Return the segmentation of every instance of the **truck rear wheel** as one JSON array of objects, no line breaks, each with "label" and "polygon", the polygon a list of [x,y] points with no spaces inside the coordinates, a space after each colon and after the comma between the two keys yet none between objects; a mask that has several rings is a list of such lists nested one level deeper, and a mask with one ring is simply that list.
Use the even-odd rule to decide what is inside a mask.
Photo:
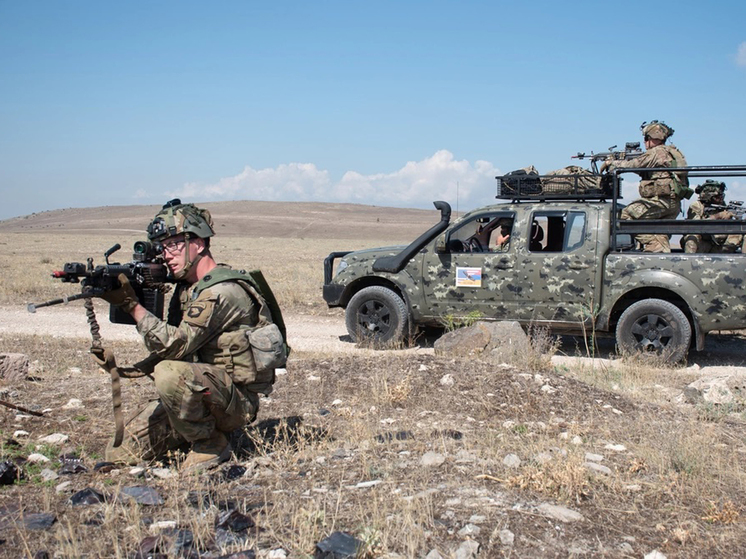
[{"label": "truck rear wheel", "polygon": [[394,343],[402,341],[407,330],[408,318],[408,313],[406,305],[400,296],[390,289],[382,286],[370,286],[361,290],[352,297],[346,308],[346,329],[354,342],[367,341],[386,343]]},{"label": "truck rear wheel", "polygon": [[658,355],[670,362],[676,363],[682,361],[686,356],[690,345],[692,333],[690,324],[685,314],[675,305],[667,301],[659,299],[646,299],[634,303],[622,313],[616,328],[616,338],[618,349],[622,355],[632,355],[637,353]]}]

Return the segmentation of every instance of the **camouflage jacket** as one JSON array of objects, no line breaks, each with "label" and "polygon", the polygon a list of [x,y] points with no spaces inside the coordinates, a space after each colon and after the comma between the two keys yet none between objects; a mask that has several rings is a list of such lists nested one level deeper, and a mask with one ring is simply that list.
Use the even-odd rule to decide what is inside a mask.
[{"label": "camouflage jacket", "polygon": [[195,296],[197,284],[179,290],[173,297],[179,297],[178,303],[182,311],[181,320],[178,325],[170,324],[149,313],[137,323],[137,330],[142,336],[147,349],[162,359],[191,361],[217,365],[224,365],[235,381],[245,384],[258,384],[251,389],[264,392],[271,388],[272,374],[258,376],[246,334],[262,322],[259,315],[260,309],[258,302],[238,281],[225,281],[204,289]]},{"label": "camouflage jacket", "polygon": [[[684,156],[674,145],[661,144],[646,150],[644,154],[629,160],[614,160],[609,163],[609,169],[624,168],[682,167],[688,165]],[[644,198],[663,197],[677,197],[675,185],[677,180],[682,187],[688,187],[688,179],[686,173],[674,173],[659,171],[653,172],[641,172],[641,180],[639,188],[640,196]]]}]

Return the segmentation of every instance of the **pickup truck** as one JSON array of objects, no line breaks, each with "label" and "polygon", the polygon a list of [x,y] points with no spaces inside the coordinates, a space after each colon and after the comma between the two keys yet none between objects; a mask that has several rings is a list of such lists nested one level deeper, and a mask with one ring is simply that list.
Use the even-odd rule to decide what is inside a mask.
[{"label": "pickup truck", "polygon": [[[707,332],[746,328],[746,254],[685,254],[672,240],[672,253],[648,253],[635,250],[635,233],[698,234],[745,234],[746,222],[731,220],[647,220],[627,221],[619,219],[622,174],[641,170],[618,170],[595,190],[579,183],[588,177],[562,177],[575,184],[554,194],[546,182],[521,185],[498,176],[498,197],[506,201],[473,210],[451,224],[449,204],[441,201],[433,203],[440,212],[440,221],[408,246],[387,247],[351,252],[333,252],[325,259],[323,296],[329,307],[345,307],[346,327],[353,341],[369,339],[384,343],[400,342],[420,326],[441,326],[448,320],[475,316],[485,320],[513,320],[525,325],[544,326],[553,333],[615,335],[619,353],[653,352],[672,362],[683,360],[691,346],[702,351]],[[679,167],[693,177],[746,176],[745,166]],[[507,236],[508,241],[496,246],[496,239]]]}]

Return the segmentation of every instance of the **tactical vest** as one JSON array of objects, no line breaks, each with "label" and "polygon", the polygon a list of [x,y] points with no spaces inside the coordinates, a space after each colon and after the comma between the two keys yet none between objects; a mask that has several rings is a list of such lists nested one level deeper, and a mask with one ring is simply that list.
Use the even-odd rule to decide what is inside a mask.
[{"label": "tactical vest", "polygon": [[[681,199],[691,197],[693,192],[689,187],[688,176],[686,172],[677,172],[655,171],[656,172],[643,173],[640,185],[640,193],[644,198],[661,197]],[[684,167],[688,165],[683,154],[673,145],[663,145],[657,146],[666,152],[671,163],[665,166],[676,167]]]},{"label": "tactical vest", "polygon": [[258,321],[256,325],[239,324],[232,330],[219,333],[215,339],[201,349],[201,353],[212,350],[211,355],[202,356],[205,362],[224,365],[236,384],[251,391],[269,393],[275,377],[275,368],[284,367],[290,350],[286,340],[286,331],[281,311],[274,296],[261,271],[255,270],[249,272],[222,267],[217,267],[198,282],[192,292],[192,298],[196,299],[202,291],[220,283],[230,281],[239,284],[257,306]]}]

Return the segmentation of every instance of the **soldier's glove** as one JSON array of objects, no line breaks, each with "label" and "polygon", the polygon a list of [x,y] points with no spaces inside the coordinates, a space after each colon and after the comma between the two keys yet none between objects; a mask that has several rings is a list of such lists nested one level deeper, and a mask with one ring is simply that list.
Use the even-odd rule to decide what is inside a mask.
[{"label": "soldier's glove", "polygon": [[612,166],[612,161],[614,161],[610,158],[607,158],[602,164],[599,169],[599,172],[602,173],[608,172],[611,166]]},{"label": "soldier's glove", "polygon": [[119,274],[118,279],[120,286],[119,288],[103,293],[100,297],[116,307],[129,314],[137,306],[139,302],[135,293],[127,277],[123,274]]}]

